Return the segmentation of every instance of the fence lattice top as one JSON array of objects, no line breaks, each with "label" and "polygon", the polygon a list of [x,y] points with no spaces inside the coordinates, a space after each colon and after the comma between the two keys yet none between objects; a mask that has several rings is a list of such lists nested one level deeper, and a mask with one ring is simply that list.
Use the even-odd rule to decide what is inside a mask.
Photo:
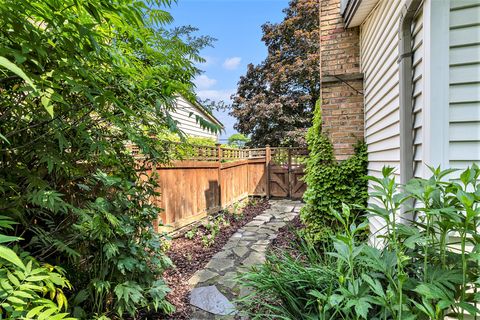
[{"label": "fence lattice top", "polygon": [[[304,148],[282,148],[284,147],[272,148],[268,147],[262,148],[253,148],[245,149],[222,147],[220,145],[214,146],[203,146],[183,144],[178,142],[165,142],[164,149],[170,154],[173,159],[184,160],[209,161],[229,161],[245,159],[262,159],[267,157],[267,153],[271,153],[272,161],[277,162],[283,162],[288,159],[288,157],[296,159],[303,157],[308,154],[307,150]],[[139,147],[133,144],[128,144],[127,146],[135,157],[142,158],[142,155]]]}]

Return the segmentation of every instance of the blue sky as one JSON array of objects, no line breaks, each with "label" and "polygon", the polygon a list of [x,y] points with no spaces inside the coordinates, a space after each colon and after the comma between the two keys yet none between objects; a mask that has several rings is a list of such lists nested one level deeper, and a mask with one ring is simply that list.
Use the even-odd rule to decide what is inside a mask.
[{"label": "blue sky", "polygon": [[[280,22],[283,18],[282,10],[288,6],[288,0],[178,0],[178,4],[173,4],[170,11],[174,19],[174,26],[190,25],[199,28],[198,35],[208,35],[217,39],[213,48],[206,48],[201,55],[208,61],[199,67],[206,72],[196,79],[197,93],[201,98],[208,98],[212,100],[222,100],[228,103],[230,95],[236,92],[237,83],[241,75],[245,74],[247,64],[252,63],[257,64],[266,58],[267,51],[262,39],[261,25],[268,21],[273,23]],[[220,137],[224,139],[235,132],[233,128],[236,119],[228,116],[227,112],[215,114],[226,127],[226,132]]]}]

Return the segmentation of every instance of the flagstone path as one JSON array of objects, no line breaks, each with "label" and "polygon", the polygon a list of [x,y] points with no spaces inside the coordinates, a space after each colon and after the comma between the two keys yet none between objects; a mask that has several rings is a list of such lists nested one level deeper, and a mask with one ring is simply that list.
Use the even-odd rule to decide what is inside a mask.
[{"label": "flagstone path", "polygon": [[222,250],[213,256],[204,269],[196,272],[189,280],[189,284],[192,288],[190,300],[192,307],[192,319],[199,320],[222,319],[235,319],[236,310],[232,301],[249,293],[248,289],[239,286],[234,280],[237,275],[254,265],[262,264],[265,260],[266,251],[271,241],[277,237],[278,230],[297,215],[303,205],[300,201],[284,200],[270,200],[271,207],[256,217],[233,235],[225,245]]}]

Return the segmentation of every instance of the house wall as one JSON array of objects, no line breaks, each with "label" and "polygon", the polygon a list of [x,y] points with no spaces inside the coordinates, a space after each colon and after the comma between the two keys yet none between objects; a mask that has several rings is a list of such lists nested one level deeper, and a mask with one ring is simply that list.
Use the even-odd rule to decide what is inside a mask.
[{"label": "house wall", "polygon": [[396,173],[399,177],[400,162],[399,89],[398,46],[398,32],[401,7],[405,1],[397,1],[381,0],[361,26],[360,54],[361,58],[361,69],[364,74],[365,124],[365,140],[368,148],[369,166],[368,164],[369,174],[375,176],[381,176],[382,166],[396,167]]},{"label": "house wall", "polygon": [[[367,146],[369,162],[368,167],[369,175],[380,177],[383,166],[395,167],[395,177],[400,181],[400,110],[399,81],[400,77],[398,60],[399,52],[399,29],[402,9],[406,1],[400,1],[380,0],[360,27],[360,47],[361,69],[364,75],[365,132],[365,139]],[[415,177],[422,177],[426,174],[424,140],[424,94],[425,88],[424,79],[425,69],[424,24],[423,7],[421,7],[416,16],[412,25],[413,71],[413,102],[411,107],[414,117],[413,133],[414,145],[414,153],[413,164]],[[370,220],[372,233],[381,232],[384,222],[374,218]]]},{"label": "house wall", "polygon": [[218,134],[210,132],[206,129],[201,128],[200,124],[196,122],[196,116],[200,116],[209,121],[204,114],[203,114],[193,105],[182,97],[178,97],[176,101],[177,105],[175,111],[170,113],[171,117],[178,122],[178,127],[186,134],[190,136],[195,136],[200,137],[211,138],[218,141]]},{"label": "house wall", "polygon": [[476,0],[451,0],[450,4],[449,21],[449,100],[448,157],[450,168],[465,168],[475,162],[480,165],[480,2]]},{"label": "house wall", "polygon": [[363,88],[362,77],[359,66],[359,28],[345,29],[343,19],[340,14],[340,0],[321,0],[320,27],[321,70],[322,120],[323,118],[322,129],[328,136],[333,144],[335,156],[339,160],[343,160],[354,154],[354,147],[358,140],[363,140],[364,131],[363,127],[364,123],[363,98],[362,94]]},{"label": "house wall", "polygon": [[413,23],[412,29],[413,67],[413,128],[414,150],[414,176],[421,178],[428,174],[428,170],[425,164],[424,147],[423,149],[424,139],[423,131],[424,129],[424,80],[425,65],[424,60],[425,53],[423,41],[424,40],[423,15],[423,9],[417,15]]}]

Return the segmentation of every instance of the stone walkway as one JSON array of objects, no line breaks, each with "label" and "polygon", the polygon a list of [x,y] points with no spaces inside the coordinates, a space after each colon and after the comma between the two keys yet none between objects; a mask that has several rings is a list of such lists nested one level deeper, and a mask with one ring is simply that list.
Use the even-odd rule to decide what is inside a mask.
[{"label": "stone walkway", "polygon": [[237,274],[254,265],[261,264],[265,261],[265,253],[271,241],[276,238],[278,230],[297,215],[303,205],[300,201],[284,200],[270,200],[271,207],[236,232],[225,245],[220,252],[213,256],[204,269],[196,272],[189,281],[189,285],[192,287],[190,304],[192,304],[192,319],[200,320],[219,319],[234,319],[235,308],[231,301],[248,294],[248,290],[238,286],[234,280]]}]

